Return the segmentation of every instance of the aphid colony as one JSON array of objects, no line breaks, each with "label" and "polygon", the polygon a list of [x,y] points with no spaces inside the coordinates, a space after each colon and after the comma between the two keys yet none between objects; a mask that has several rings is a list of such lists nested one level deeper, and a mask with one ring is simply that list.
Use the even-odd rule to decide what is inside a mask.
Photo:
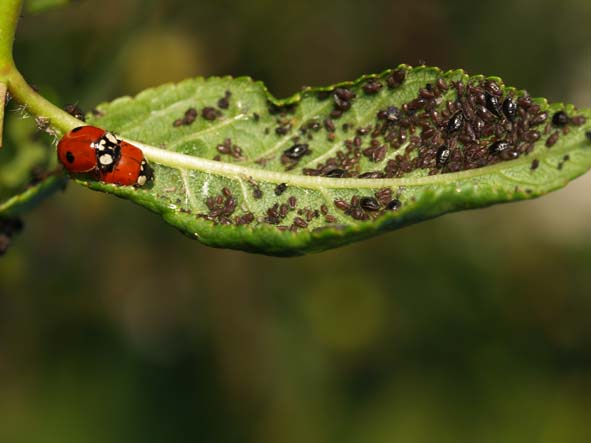
[{"label": "aphid colony", "polygon": [[[494,80],[449,81],[443,78],[439,78],[419,89],[416,98],[397,106],[389,105],[378,111],[372,123],[357,127],[346,120],[348,113],[354,106],[359,94],[376,95],[385,90],[398,88],[406,80],[406,70],[397,69],[383,78],[371,78],[356,91],[343,87],[318,93],[318,99],[322,101],[332,98],[332,109],[323,121],[321,117],[302,123],[297,136],[292,137],[293,144],[282,152],[280,160],[287,170],[293,169],[306,157],[326,150],[318,150],[314,132],[325,129],[329,143],[335,140],[337,130],[342,128],[342,133],[355,132],[342,142],[343,146],[330,157],[312,167],[302,167],[303,175],[323,176],[333,178],[389,178],[405,176],[415,170],[427,170],[429,175],[477,168],[529,154],[538,140],[545,138],[548,149],[556,144],[561,134],[568,133],[568,125],[580,126],[586,121],[584,116],[570,116],[560,110],[549,118],[548,112],[526,95],[519,96],[514,91],[504,92],[502,87]],[[292,132],[291,119],[278,120],[277,135],[284,136]],[[271,113],[286,117],[294,108],[277,108]],[[336,123],[345,120],[342,126]]]},{"label": "aphid colony", "polygon": [[132,185],[138,187],[143,186],[153,178],[153,171],[146,161],[141,150],[133,145],[122,140],[114,134],[94,126],[82,126],[73,129],[64,136],[60,141],[57,148],[58,158],[68,172],[78,174],[88,174],[105,183],[127,186]]}]

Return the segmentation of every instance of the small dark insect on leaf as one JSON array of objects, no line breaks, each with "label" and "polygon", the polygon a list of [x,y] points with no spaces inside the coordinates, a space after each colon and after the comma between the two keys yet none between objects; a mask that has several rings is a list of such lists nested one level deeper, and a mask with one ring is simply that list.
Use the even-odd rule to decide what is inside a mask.
[{"label": "small dark insect on leaf", "polygon": [[342,169],[336,168],[334,168],[325,173],[324,176],[332,178],[342,178],[346,173],[346,171]]},{"label": "small dark insect on leaf", "polygon": [[446,128],[448,133],[452,133],[457,131],[461,128],[463,120],[463,115],[461,112],[457,112],[449,120]]},{"label": "small dark insect on leaf", "polygon": [[591,142],[591,131],[587,131],[585,134],[587,139]]},{"label": "small dark insect on leaf", "polygon": [[503,112],[509,121],[514,121],[517,113],[517,105],[515,101],[510,97],[508,97],[504,100],[503,105]]},{"label": "small dark insect on leaf", "polygon": [[489,146],[489,152],[494,155],[500,154],[502,152],[510,148],[512,146],[506,141],[499,141],[495,142]]},{"label": "small dark insect on leaf", "polygon": [[289,158],[294,160],[298,160],[309,152],[308,148],[309,144],[295,144],[289,148],[284,151],[284,155]]},{"label": "small dark insect on leaf", "polygon": [[69,104],[64,107],[65,111],[71,115],[79,120],[84,121],[85,121],[85,115],[83,110],[76,104]]},{"label": "small dark insect on leaf", "polygon": [[366,83],[363,87],[364,92],[367,94],[375,94],[381,90],[383,86],[380,82],[374,79],[367,81]]},{"label": "small dark insect on leaf", "polygon": [[487,92],[485,95],[485,99],[486,107],[489,111],[498,117],[500,116],[499,107],[500,109],[500,104],[498,96],[493,95]]},{"label": "small dark insect on leaf", "polygon": [[438,166],[442,166],[446,164],[449,160],[451,153],[450,149],[445,145],[442,145],[438,150],[436,154],[436,162]]},{"label": "small dark insect on leaf", "polygon": [[397,199],[393,199],[386,205],[386,209],[394,211],[396,211],[400,209],[402,205],[401,201]]},{"label": "small dark insect on leaf", "polygon": [[371,197],[362,197],[360,201],[360,205],[364,210],[371,211],[377,211],[380,209],[380,205],[378,201],[375,198]]},{"label": "small dark insect on leaf", "polygon": [[554,125],[558,127],[562,127],[568,124],[569,120],[569,118],[567,114],[563,111],[558,111],[553,115],[552,120],[553,125]]},{"label": "small dark insect on leaf", "polygon": [[279,183],[281,184],[277,185],[274,191],[275,193],[275,195],[279,196],[283,194],[283,193],[287,188],[287,184],[285,183]]},{"label": "small dark insect on leaf", "polygon": [[202,115],[206,120],[211,121],[215,120],[218,116],[218,112],[215,108],[211,107],[205,107],[202,111]]}]

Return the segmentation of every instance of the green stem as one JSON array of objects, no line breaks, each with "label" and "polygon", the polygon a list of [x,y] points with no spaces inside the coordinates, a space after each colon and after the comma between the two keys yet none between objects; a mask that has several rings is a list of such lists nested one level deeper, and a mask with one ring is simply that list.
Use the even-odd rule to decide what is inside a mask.
[{"label": "green stem", "polygon": [[12,50],[16,28],[22,5],[22,0],[3,0],[0,3],[0,77],[4,77],[14,68],[14,64],[12,54]]},{"label": "green stem", "polygon": [[40,117],[45,117],[49,119],[51,126],[59,130],[64,133],[76,127],[85,125],[84,123],[53,104],[40,95],[29,86],[22,76],[16,68],[10,72],[7,79],[10,92],[15,99],[26,107],[26,111]]},{"label": "green stem", "polygon": [[19,18],[23,0],[0,0],[0,82],[6,83],[9,91],[16,100],[25,106],[26,111],[40,117],[49,118],[52,127],[64,132],[84,124],[70,115],[41,96],[29,86],[15,66],[12,51],[17,23]]}]

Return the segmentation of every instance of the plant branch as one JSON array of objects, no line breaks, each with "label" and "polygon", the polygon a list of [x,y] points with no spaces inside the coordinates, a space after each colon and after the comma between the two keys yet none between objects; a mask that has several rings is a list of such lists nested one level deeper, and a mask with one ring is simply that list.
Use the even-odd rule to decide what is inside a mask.
[{"label": "plant branch", "polygon": [[59,130],[64,133],[75,127],[82,126],[85,124],[53,104],[47,100],[30,87],[17,69],[15,68],[10,73],[7,79],[10,93],[19,102],[25,106],[25,110],[37,116],[49,119],[51,126]]},{"label": "plant branch", "polygon": [[24,106],[26,111],[38,116],[47,118],[52,126],[62,132],[66,132],[75,127],[84,124],[48,101],[29,86],[15,66],[12,51],[15,33],[22,6],[22,0],[0,0],[0,80],[16,100]]},{"label": "plant branch", "polygon": [[0,77],[4,77],[14,66],[12,51],[15,33],[22,6],[22,0],[3,0],[0,3]]}]

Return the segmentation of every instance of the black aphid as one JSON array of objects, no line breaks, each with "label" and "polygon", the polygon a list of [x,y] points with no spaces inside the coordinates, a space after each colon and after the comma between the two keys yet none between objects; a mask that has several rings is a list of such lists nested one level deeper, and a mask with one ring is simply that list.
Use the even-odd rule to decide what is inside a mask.
[{"label": "black aphid", "polygon": [[447,127],[446,129],[448,133],[452,133],[457,131],[461,128],[463,121],[463,115],[461,112],[457,112],[452,116],[448,122]]},{"label": "black aphid", "polygon": [[287,188],[287,184],[285,183],[279,183],[281,184],[277,185],[274,191],[275,193],[275,195],[279,196],[283,194],[283,193]]},{"label": "black aphid", "polygon": [[485,95],[485,103],[486,109],[487,109],[492,113],[498,117],[500,117],[500,101],[498,96],[494,95],[491,94],[487,92]]},{"label": "black aphid", "polygon": [[216,119],[220,114],[215,108],[211,107],[205,107],[202,111],[202,117],[209,121],[212,121]]},{"label": "black aphid", "polygon": [[436,157],[436,162],[438,166],[442,166],[446,164],[449,160],[451,153],[450,149],[445,145],[443,145],[437,150]]},{"label": "black aphid", "polygon": [[309,153],[308,144],[296,144],[285,150],[283,154],[287,157],[294,160],[298,160],[299,159],[308,153]]},{"label": "black aphid", "polygon": [[69,104],[64,107],[65,111],[71,115],[79,120],[84,121],[85,121],[85,115],[82,109],[76,104]]},{"label": "black aphid", "polygon": [[332,178],[342,178],[346,173],[347,172],[343,169],[337,168],[333,168],[324,173],[324,176]]},{"label": "black aphid", "polygon": [[495,155],[499,154],[511,148],[511,144],[506,141],[499,141],[492,143],[489,147],[489,153]]},{"label": "black aphid", "polygon": [[507,97],[504,101],[502,107],[504,115],[506,116],[508,120],[513,122],[515,119],[517,112],[517,104],[511,97]]},{"label": "black aphid", "polygon": [[585,134],[587,139],[591,142],[591,131],[587,131]]},{"label": "black aphid", "polygon": [[360,207],[367,211],[377,211],[381,208],[379,203],[375,198],[371,197],[364,197],[360,199]]},{"label": "black aphid", "polygon": [[552,120],[552,124],[558,127],[562,127],[568,124],[569,120],[569,118],[567,114],[563,111],[558,111],[553,115]]},{"label": "black aphid", "polygon": [[402,205],[401,201],[397,199],[393,199],[386,205],[386,209],[394,211],[396,211],[400,209]]},{"label": "black aphid", "polygon": [[539,165],[539,161],[538,159],[534,159],[531,164],[531,170],[533,170],[537,169]]}]

